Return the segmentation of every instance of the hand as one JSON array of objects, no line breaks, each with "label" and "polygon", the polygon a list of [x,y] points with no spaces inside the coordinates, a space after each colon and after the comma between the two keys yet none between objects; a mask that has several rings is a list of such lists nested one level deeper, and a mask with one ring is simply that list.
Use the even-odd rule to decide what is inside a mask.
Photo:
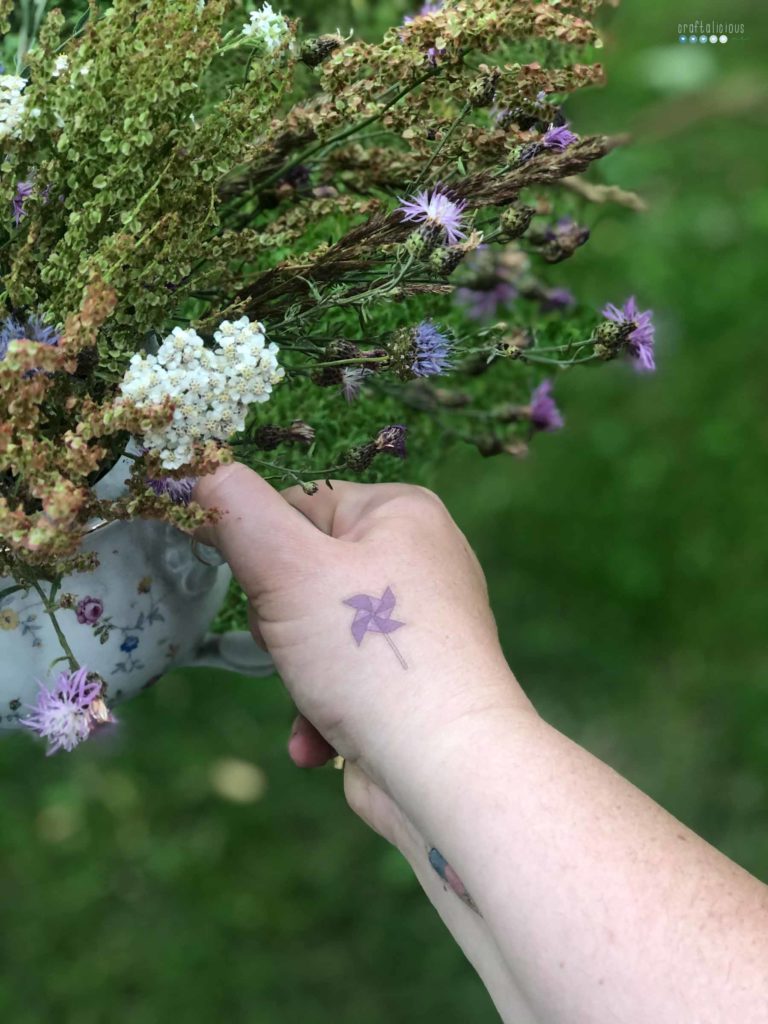
[{"label": "hand", "polygon": [[[470,548],[437,496],[421,488],[395,484],[371,485],[337,482],[308,497],[300,487],[278,493],[250,469],[235,463],[199,480],[194,497],[204,506],[219,508],[222,517],[200,537],[222,551],[248,598],[253,635],[267,648],[303,716],[317,728],[326,745],[300,720],[290,745],[298,763],[316,763],[335,751],[361,762],[375,776],[378,763],[402,736],[443,729],[452,721],[485,708],[517,702],[529,706],[503,660],[482,572]],[[389,588],[395,603],[371,619],[363,601],[345,602],[366,594],[378,602]]]}]

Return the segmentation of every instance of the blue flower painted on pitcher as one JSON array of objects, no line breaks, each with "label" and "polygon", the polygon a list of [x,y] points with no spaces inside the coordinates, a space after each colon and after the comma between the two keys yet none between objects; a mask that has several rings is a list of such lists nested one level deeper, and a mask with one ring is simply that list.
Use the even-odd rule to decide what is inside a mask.
[{"label": "blue flower painted on pitcher", "polygon": [[139,637],[132,635],[130,635],[125,637],[119,648],[126,653],[129,653],[135,650],[139,644]]}]

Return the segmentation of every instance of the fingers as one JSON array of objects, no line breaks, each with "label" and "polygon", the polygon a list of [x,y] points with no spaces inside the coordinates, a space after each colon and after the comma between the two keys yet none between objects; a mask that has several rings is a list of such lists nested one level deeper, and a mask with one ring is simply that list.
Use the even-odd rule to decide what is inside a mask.
[{"label": "fingers", "polygon": [[217,508],[222,513],[217,523],[198,532],[201,540],[216,547],[227,560],[241,585],[249,596],[259,593],[270,573],[281,572],[289,558],[311,559],[313,552],[325,540],[317,529],[256,473],[243,465],[235,463],[220,468],[215,473],[204,476],[197,483],[193,497],[203,508]]},{"label": "fingers", "polygon": [[288,747],[289,756],[298,767],[305,768],[313,768],[322,766],[335,756],[336,752],[332,746],[328,743],[308,720],[299,714],[295,720],[289,740]]}]

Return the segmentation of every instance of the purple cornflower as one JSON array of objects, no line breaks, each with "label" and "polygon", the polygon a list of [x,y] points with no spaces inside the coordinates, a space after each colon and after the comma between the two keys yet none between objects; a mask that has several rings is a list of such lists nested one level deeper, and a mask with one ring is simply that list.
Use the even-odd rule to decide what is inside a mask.
[{"label": "purple cornflower", "polygon": [[33,314],[23,321],[11,316],[4,321],[0,330],[0,360],[5,357],[10,342],[16,340],[29,340],[43,344],[56,345],[60,338],[60,334],[52,327],[45,325],[39,317]]},{"label": "purple cornflower", "polygon": [[169,497],[173,503],[186,506],[191,500],[192,492],[197,481],[197,477],[185,477],[176,479],[169,477],[149,478],[146,483],[157,495]]},{"label": "purple cornflower", "polygon": [[551,125],[541,140],[541,146],[547,149],[563,150],[575,142],[579,138],[576,134],[569,130],[567,123],[560,126]]},{"label": "purple cornflower", "polygon": [[414,351],[414,361],[411,369],[416,377],[426,377],[440,375],[451,367],[450,356],[452,348],[452,341],[439,331],[431,321],[425,320],[415,328],[413,333]]},{"label": "purple cornflower", "polygon": [[529,416],[532,427],[536,430],[545,431],[553,431],[564,427],[564,421],[552,395],[552,381],[544,380],[532,393],[529,408]]},{"label": "purple cornflower", "polygon": [[603,316],[623,327],[630,327],[631,329],[626,338],[627,351],[634,362],[635,368],[641,372],[653,372],[656,368],[654,354],[655,330],[652,320],[653,314],[650,310],[643,312],[638,311],[635,297],[631,296],[620,309],[609,302],[602,311]]},{"label": "purple cornflower", "polygon": [[89,737],[92,731],[100,725],[116,721],[102,698],[102,682],[98,677],[90,676],[86,666],[74,671],[62,672],[51,691],[41,683],[36,704],[30,707],[31,714],[21,720],[22,724],[48,741],[47,756],[61,749],[70,751]]},{"label": "purple cornflower", "polygon": [[465,306],[467,315],[473,320],[491,320],[498,316],[499,307],[506,306],[515,300],[519,293],[515,286],[507,282],[498,281],[487,289],[463,287],[457,289],[455,293],[455,299],[458,304]]},{"label": "purple cornflower", "polygon": [[373,443],[377,452],[384,452],[400,458],[406,458],[406,443],[407,427],[403,425],[391,425],[381,429],[378,434]]},{"label": "purple cornflower", "polygon": [[567,289],[563,288],[554,287],[543,289],[539,297],[539,300],[542,312],[550,312],[563,310],[575,305],[576,300],[572,293]]},{"label": "purple cornflower", "polygon": [[414,221],[438,229],[444,233],[448,244],[452,246],[467,236],[462,229],[462,215],[466,205],[466,199],[455,203],[437,186],[431,193],[426,188],[411,199],[400,198],[399,209],[405,221]]},{"label": "purple cornflower", "polygon": [[32,180],[27,180],[17,182],[16,191],[12,201],[12,213],[15,227],[18,227],[25,214],[24,207],[25,200],[31,195],[34,185]]}]

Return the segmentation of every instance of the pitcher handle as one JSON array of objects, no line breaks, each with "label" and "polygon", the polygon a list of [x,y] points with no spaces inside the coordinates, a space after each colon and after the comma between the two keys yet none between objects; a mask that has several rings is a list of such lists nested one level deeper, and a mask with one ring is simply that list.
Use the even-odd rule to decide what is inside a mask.
[{"label": "pitcher handle", "polygon": [[268,676],[275,672],[274,664],[269,654],[258,647],[250,633],[246,631],[233,631],[220,634],[208,633],[184,667],[208,667],[224,669],[240,674],[257,678]]}]

